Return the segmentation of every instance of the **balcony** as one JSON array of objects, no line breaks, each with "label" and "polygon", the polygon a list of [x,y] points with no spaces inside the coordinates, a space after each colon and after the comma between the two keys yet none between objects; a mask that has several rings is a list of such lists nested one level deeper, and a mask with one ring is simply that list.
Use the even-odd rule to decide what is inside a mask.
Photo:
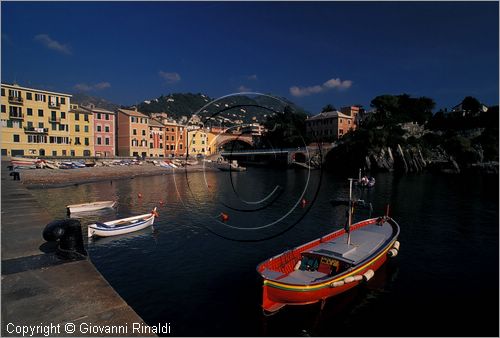
[{"label": "balcony", "polygon": [[9,114],[9,118],[15,120],[13,119],[18,120],[24,120],[24,115],[25,114],[21,113],[10,112]]},{"label": "balcony", "polygon": [[19,104],[22,105],[23,103],[23,98],[21,97],[13,96],[9,96],[8,99],[9,103],[15,104]]},{"label": "balcony", "polygon": [[49,129],[47,128],[42,128],[28,127],[24,127],[24,132],[27,133],[45,134],[48,134]]},{"label": "balcony", "polygon": [[49,102],[48,105],[49,108],[52,109],[60,109],[61,105],[60,103],[53,103]]},{"label": "balcony", "polygon": [[49,123],[61,123],[61,118],[59,118],[49,117]]}]

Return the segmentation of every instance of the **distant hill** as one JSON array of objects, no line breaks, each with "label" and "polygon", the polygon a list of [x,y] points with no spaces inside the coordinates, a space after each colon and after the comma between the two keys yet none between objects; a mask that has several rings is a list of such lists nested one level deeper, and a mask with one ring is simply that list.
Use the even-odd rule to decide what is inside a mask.
[{"label": "distant hill", "polygon": [[[228,97],[211,104],[213,98],[201,93],[171,93],[173,94],[163,95],[154,99],[144,101],[137,106],[138,110],[148,115],[155,113],[167,112],[168,116],[178,121],[184,116],[189,119],[191,115],[197,112],[206,105],[210,104],[199,114],[203,121],[211,121],[215,124],[229,126],[239,123],[239,121],[246,123],[258,122],[263,123],[268,115],[282,111],[286,105],[291,106],[296,112],[307,114],[309,113],[285,98],[278,98],[279,100],[266,96],[257,96],[251,97],[242,95]],[[104,99],[83,93],[74,93],[71,102],[81,105],[95,104],[95,106],[113,111],[126,106],[110,102]]]},{"label": "distant hill", "polygon": [[[264,122],[267,115],[273,114],[273,111],[281,112],[286,105],[290,105],[295,111],[307,114],[305,110],[284,98],[280,98],[283,102],[264,96],[251,97],[242,95],[228,97],[211,104],[200,112],[200,117],[205,118],[213,117],[212,119],[229,126],[233,122],[240,120],[245,123],[256,122]],[[154,113],[165,112],[174,119],[178,120],[183,116],[189,117],[206,105],[213,101],[210,96],[199,93],[195,94],[191,93],[174,93],[165,96],[163,95],[155,99],[145,101],[138,105],[138,110],[145,113]],[[226,110],[226,109],[235,106],[239,106],[234,108]]]},{"label": "distant hill", "polygon": [[71,102],[80,105],[86,105],[93,104],[97,107],[106,109],[111,111],[115,111],[116,109],[120,108],[120,105],[113,103],[101,98],[88,95],[89,94],[81,93],[74,93],[71,99]]}]

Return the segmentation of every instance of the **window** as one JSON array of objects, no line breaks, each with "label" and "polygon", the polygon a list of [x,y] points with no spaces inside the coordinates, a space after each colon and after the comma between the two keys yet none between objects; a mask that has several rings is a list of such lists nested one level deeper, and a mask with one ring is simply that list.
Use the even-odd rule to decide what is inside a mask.
[{"label": "window", "polygon": [[79,121],[79,113],[75,113],[75,120],[78,121]]},{"label": "window", "polygon": [[179,144],[179,149],[182,150],[182,144]]},{"label": "window", "polygon": [[150,143],[150,148],[153,148],[153,143]]},{"label": "window", "polygon": [[38,115],[39,117],[43,117],[44,116],[43,111],[44,110],[40,109],[38,111]]},{"label": "window", "polygon": [[20,142],[20,136],[16,134],[14,134],[13,137],[13,142]]},{"label": "window", "polygon": [[145,136],[146,135],[146,131],[144,130],[142,130],[142,135]]},{"label": "window", "polygon": [[102,143],[101,137],[98,137],[97,140],[97,145],[101,145]]},{"label": "window", "polygon": [[75,125],[75,132],[80,132],[80,126],[79,125]]},{"label": "window", "polygon": [[99,120],[101,119],[101,114],[99,113],[97,113],[96,119],[100,119]]},{"label": "window", "polygon": [[109,120],[110,119],[109,114],[105,114],[105,120]]},{"label": "window", "polygon": [[174,145],[170,145],[170,150],[175,150],[175,146]]},{"label": "window", "polygon": [[5,105],[1,105],[1,111],[2,113],[6,113],[6,106]]},{"label": "window", "polygon": [[89,138],[85,138],[84,142],[86,146],[89,146]]},{"label": "window", "polygon": [[132,123],[136,122],[135,121],[135,117],[130,117]]},{"label": "window", "polygon": [[32,116],[33,115],[33,111],[32,108],[27,108],[27,114],[28,116]]},{"label": "window", "polygon": [[63,156],[67,156],[67,151],[66,150],[62,150],[62,154]]},{"label": "window", "polygon": [[5,90],[3,87],[1,90],[1,96],[5,96]]},{"label": "window", "polygon": [[175,139],[175,137],[173,136],[171,136],[171,140],[174,141]]},{"label": "window", "polygon": [[84,121],[89,122],[89,116],[90,115],[86,114],[84,116]]},{"label": "window", "polygon": [[135,129],[133,129],[133,135],[137,135],[137,130]]},{"label": "window", "polygon": [[39,128],[44,128],[44,123],[43,122],[39,122],[38,127]]},{"label": "window", "polygon": [[29,121],[27,122],[27,126],[29,129],[33,128],[33,122]]},{"label": "window", "polygon": [[88,133],[89,132],[89,128],[86,124],[86,126],[84,126],[84,132]]},{"label": "window", "polygon": [[52,151],[52,156],[57,156],[57,151],[55,150]]},{"label": "window", "polygon": [[96,128],[97,132],[101,132],[102,130],[102,129],[101,125],[97,125]]},{"label": "window", "polygon": [[106,145],[110,145],[110,138],[106,137],[105,139],[105,143]]},{"label": "window", "polygon": [[51,119],[55,121],[56,119],[56,112],[55,111],[51,111]]},{"label": "window", "polygon": [[73,150],[70,151],[70,156],[74,157],[75,155],[75,151]]},{"label": "window", "polygon": [[56,131],[57,129],[57,124],[55,123],[51,123],[51,130]]},{"label": "window", "polygon": [[[81,145],[80,138],[79,137],[75,137],[75,145]],[[73,154],[72,156],[74,156]]]},{"label": "window", "polygon": [[108,132],[106,133],[110,132],[110,127],[109,126],[105,126],[105,132]]},{"label": "window", "polygon": [[65,98],[63,97],[60,99],[61,101],[60,100],[61,104],[65,104],[66,102],[65,103]]},{"label": "window", "polygon": [[192,143],[192,144],[196,144],[196,142],[193,138]]},{"label": "window", "polygon": [[44,94],[40,94],[36,93],[35,96],[35,101],[41,101],[46,102],[46,96]]},{"label": "window", "polygon": [[65,119],[65,112],[61,112],[61,119]]},{"label": "window", "polygon": [[32,93],[31,92],[27,92],[26,95],[27,100],[32,100]]}]

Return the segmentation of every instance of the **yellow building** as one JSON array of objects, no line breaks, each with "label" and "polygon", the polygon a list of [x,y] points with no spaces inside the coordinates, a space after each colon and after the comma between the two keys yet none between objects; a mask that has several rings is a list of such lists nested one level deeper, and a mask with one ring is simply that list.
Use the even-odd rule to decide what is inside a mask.
[{"label": "yellow building", "polygon": [[188,155],[195,156],[199,154],[208,155],[208,140],[207,133],[201,129],[193,129],[188,131],[187,141]]},{"label": "yellow building", "polygon": [[71,104],[71,108],[68,115],[71,144],[70,149],[70,156],[94,156],[94,131],[93,133],[94,116],[92,111],[78,107],[76,104]]},{"label": "yellow building", "polygon": [[72,145],[69,124],[70,94],[59,93],[1,83],[1,108],[0,121],[2,126],[1,131],[1,156],[69,156]]}]

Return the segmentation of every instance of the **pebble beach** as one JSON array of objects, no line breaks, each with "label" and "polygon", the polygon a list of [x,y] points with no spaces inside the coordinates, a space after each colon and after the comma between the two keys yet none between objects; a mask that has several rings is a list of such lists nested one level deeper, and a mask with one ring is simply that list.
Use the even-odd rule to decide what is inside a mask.
[{"label": "pebble beach", "polygon": [[131,179],[136,177],[174,174],[178,174],[187,172],[218,171],[218,169],[204,167],[203,164],[192,165],[175,169],[173,168],[166,168],[147,163],[139,165],[122,166],[118,165],[106,167],[90,167],[62,170],[64,169],[25,169],[20,172],[21,183],[29,188],[34,189],[58,187],[102,181],[122,179]]}]

